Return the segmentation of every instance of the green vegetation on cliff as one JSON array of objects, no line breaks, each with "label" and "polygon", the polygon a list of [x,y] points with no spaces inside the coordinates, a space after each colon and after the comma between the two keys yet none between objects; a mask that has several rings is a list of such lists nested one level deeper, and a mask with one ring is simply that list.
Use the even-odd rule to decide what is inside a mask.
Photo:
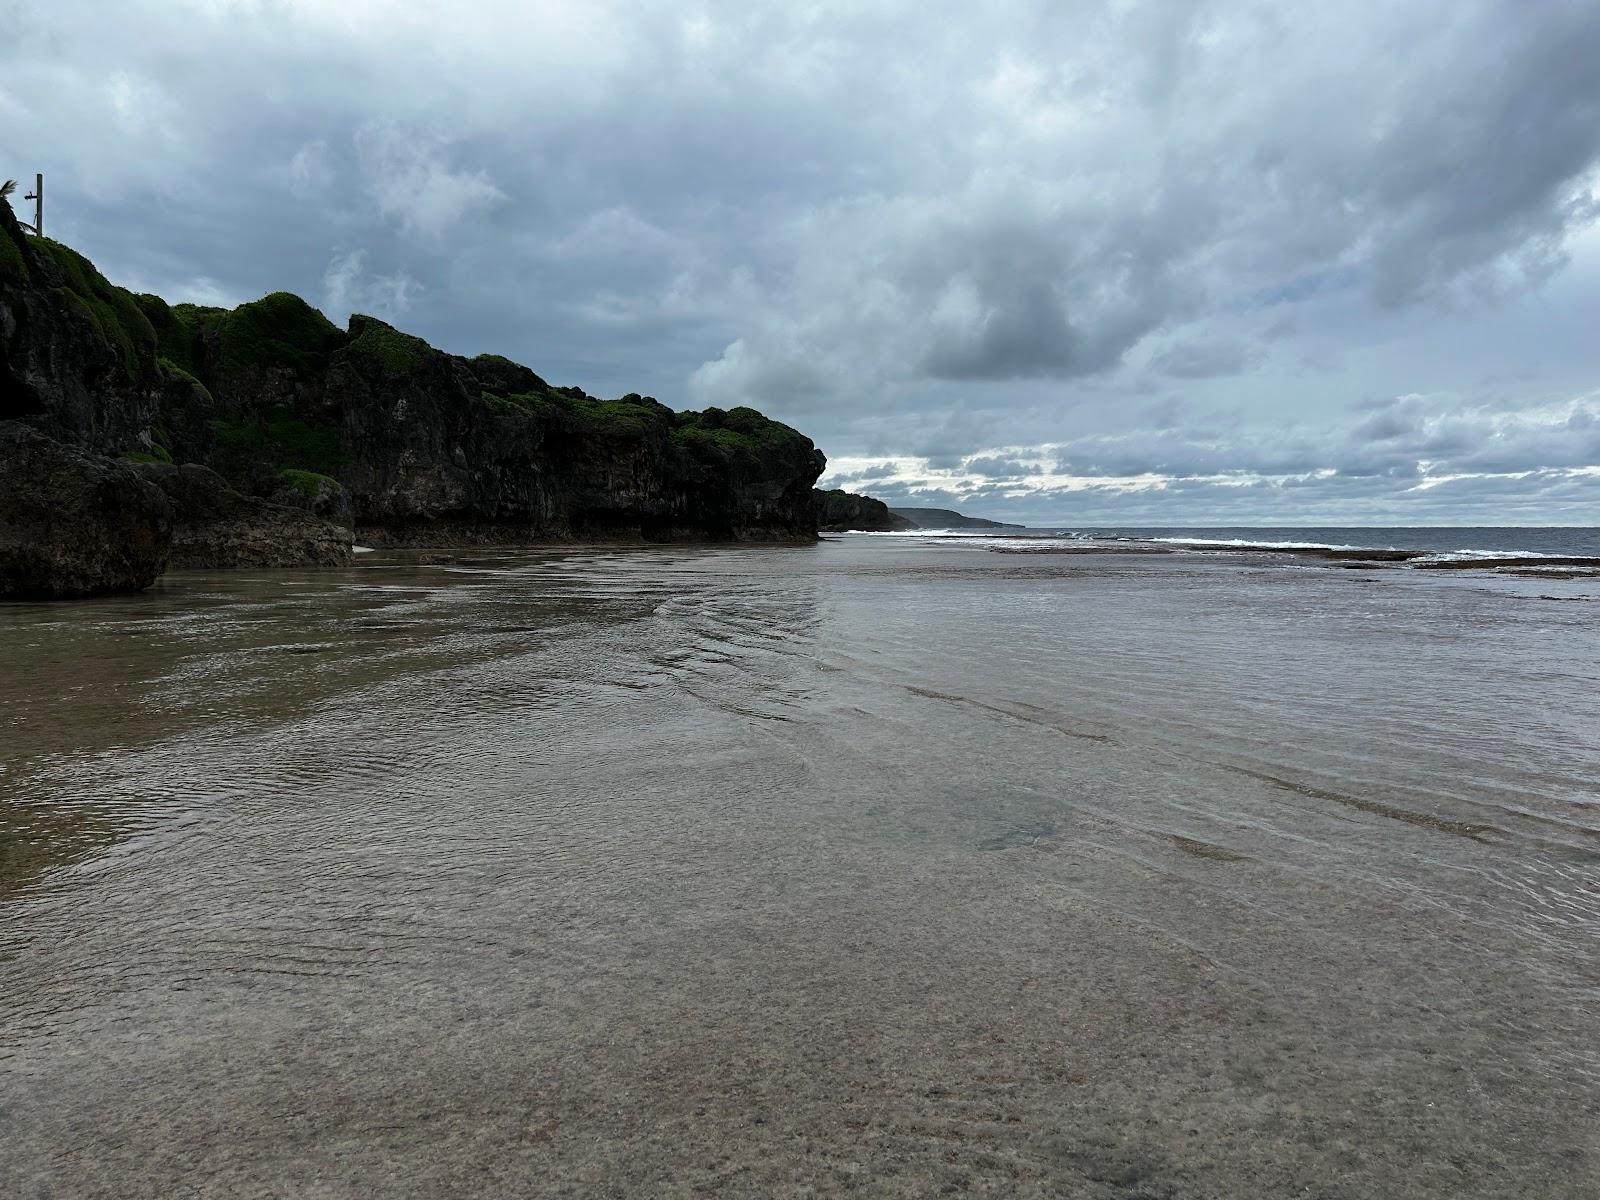
[{"label": "green vegetation on cliff", "polygon": [[338,489],[339,485],[336,480],[327,475],[301,469],[285,469],[280,472],[280,478],[287,484],[304,495],[314,499],[326,490]]},{"label": "green vegetation on cliff", "polygon": [[19,248],[9,235],[0,231],[0,273],[18,277],[25,275],[26,265]]},{"label": "green vegetation on cliff", "polygon": [[255,467],[266,467],[278,472],[290,470],[331,476],[345,460],[336,429],[310,425],[284,408],[271,410],[260,422],[215,420],[210,424],[216,445],[218,468],[225,474],[246,475]]},{"label": "green vegetation on cliff", "polygon": [[675,413],[672,437],[675,443],[685,447],[714,447],[721,450],[757,452],[795,436],[795,431],[749,407],[740,406],[726,411],[716,408]]},{"label": "green vegetation on cliff", "polygon": [[137,379],[142,365],[154,356],[157,342],[155,331],[131,293],[110,283],[98,271],[89,260],[71,248],[47,238],[35,238],[33,244],[56,263],[66,280],[65,292],[70,303],[88,318],[102,339],[116,349],[129,381]]},{"label": "green vegetation on cliff", "polygon": [[586,531],[646,537],[808,537],[814,529],[810,488],[824,461],[807,438],[747,407],[682,414],[635,392],[610,400],[551,383],[500,354],[455,357],[374,317],[354,315],[344,331],[299,297],[279,291],[231,309],[136,296],[107,282],[84,257],[60,244],[24,236],[12,221],[0,239],[0,303],[26,315],[2,365],[21,412],[57,438],[142,462],[200,463],[222,474],[233,487],[266,497],[296,489],[318,504],[332,494],[345,513],[409,537],[436,521],[563,537]]},{"label": "green vegetation on cliff", "polygon": [[215,387],[218,376],[254,370],[288,370],[301,377],[312,377],[325,369],[329,355],[345,341],[345,334],[302,298],[286,292],[275,292],[231,310],[185,303],[169,307],[158,296],[142,295],[137,301],[158,336],[160,356],[193,377]]},{"label": "green vegetation on cliff", "polygon": [[[551,388],[546,386],[544,390],[506,394],[483,390],[479,396],[491,410],[509,414],[541,417],[575,433],[588,436],[636,439],[670,429],[674,414],[669,408],[652,398],[632,393],[612,401],[589,396],[576,388]],[[480,356],[471,363],[478,368],[486,358],[522,371],[527,370],[497,356]]]},{"label": "green vegetation on cliff", "polygon": [[377,365],[390,374],[399,375],[419,370],[427,361],[433,349],[422,339],[400,332],[379,319],[355,314],[351,319],[351,340],[348,346],[349,353]]},{"label": "green vegetation on cliff", "polygon": [[251,368],[290,368],[297,374],[307,375],[319,372],[325,368],[329,354],[343,342],[345,335],[320,312],[298,296],[285,292],[276,292],[233,309],[220,324],[223,365],[230,369]]}]

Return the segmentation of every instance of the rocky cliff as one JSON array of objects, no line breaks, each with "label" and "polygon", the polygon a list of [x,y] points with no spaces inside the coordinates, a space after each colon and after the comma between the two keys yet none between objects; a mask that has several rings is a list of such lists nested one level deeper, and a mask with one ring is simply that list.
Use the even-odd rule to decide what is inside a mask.
[{"label": "rocky cliff", "polygon": [[850,493],[841,489],[815,491],[818,529],[827,532],[863,531],[868,532],[898,532],[915,528],[911,522],[892,513],[884,502],[867,496]]},{"label": "rocky cliff", "polygon": [[167,302],[113,286],[82,256],[60,243],[24,235],[0,200],[0,420],[16,419],[57,441],[106,456],[209,467],[242,494],[300,506],[316,517],[354,522],[360,541],[391,544],[506,543],[585,538],[810,540],[817,529],[811,488],[825,461],[809,439],[749,408],[680,413],[638,394],[609,400],[549,384],[530,369],[494,355],[469,359],[447,354],[372,317],[354,316],[342,331],[300,298],[280,292],[230,310]]}]

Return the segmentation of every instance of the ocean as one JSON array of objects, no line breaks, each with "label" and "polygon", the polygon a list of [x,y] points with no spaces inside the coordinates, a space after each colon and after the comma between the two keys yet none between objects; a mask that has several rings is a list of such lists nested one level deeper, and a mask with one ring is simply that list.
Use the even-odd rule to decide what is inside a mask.
[{"label": "ocean", "polygon": [[[1600,581],[1590,574],[1368,566],[1218,548],[1168,553],[995,553],[1000,539],[850,535],[807,545],[367,553],[348,571],[172,572],[145,595],[0,609],[0,1195],[33,1196],[1054,1195],[1093,1197],[1594,1197],[1600,1176]],[[1594,530],[1139,530],[1052,534],[1275,540],[1570,556],[1595,549]]]},{"label": "ocean", "polygon": [[998,530],[923,530],[894,536],[1002,536],[1033,539],[1071,539],[1079,541],[1178,543],[1197,545],[1267,547],[1299,546],[1338,549],[1420,550],[1436,554],[1487,557],[1537,555],[1591,557],[1600,563],[1600,527],[1503,527],[1256,526],[1134,527],[1044,526]]}]

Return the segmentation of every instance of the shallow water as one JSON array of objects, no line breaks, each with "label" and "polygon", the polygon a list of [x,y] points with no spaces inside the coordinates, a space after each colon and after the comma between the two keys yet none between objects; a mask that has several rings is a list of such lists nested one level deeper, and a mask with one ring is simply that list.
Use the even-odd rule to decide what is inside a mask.
[{"label": "shallow water", "polygon": [[1594,1196],[1600,1189],[1600,582],[1335,568],[1226,555],[1033,557],[923,541],[848,537],[810,548],[364,555],[350,571],[171,575],[143,597],[0,609],[0,1193],[23,1196],[930,1194],[1115,1197]]}]

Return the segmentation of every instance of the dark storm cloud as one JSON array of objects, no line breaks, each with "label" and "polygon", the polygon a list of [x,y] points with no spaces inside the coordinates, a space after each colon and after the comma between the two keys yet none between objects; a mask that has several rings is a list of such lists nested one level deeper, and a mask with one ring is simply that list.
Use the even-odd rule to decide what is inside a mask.
[{"label": "dark storm cloud", "polygon": [[[755,404],[805,429],[837,458],[916,456],[947,472],[976,457],[1095,475],[1234,476],[1235,485],[1162,486],[1137,504],[1247,506],[1290,485],[1237,483],[1248,473],[1302,479],[1293,492],[1349,495],[1360,479],[1401,506],[1469,496],[1464,484],[1411,489],[1418,471],[1523,474],[1528,494],[1571,500],[1536,472],[1590,466],[1599,456],[1578,397],[1600,367],[1592,333],[1600,292],[1596,173],[1600,134],[1600,7],[1587,0],[1271,6],[1240,0],[1183,3],[1002,0],[987,6],[584,2],[477,0],[441,9],[389,0],[42,0],[0,6],[0,151],[5,175],[51,174],[52,226],[123,282],[175,297],[231,303],[281,287],[301,291],[341,320],[351,310],[377,311],[454,350],[509,352],[555,380],[682,403]],[[1418,396],[1352,414],[1351,399]],[[1522,377],[1487,400],[1482,377]]]}]

